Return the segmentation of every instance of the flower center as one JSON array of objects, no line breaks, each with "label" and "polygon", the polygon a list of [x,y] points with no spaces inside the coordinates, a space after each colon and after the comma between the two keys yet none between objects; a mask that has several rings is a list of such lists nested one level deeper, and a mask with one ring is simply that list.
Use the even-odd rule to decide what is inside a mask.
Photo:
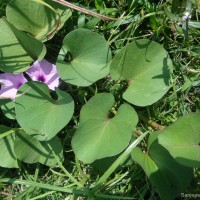
[{"label": "flower center", "polygon": [[24,83],[18,83],[17,86],[17,90],[22,84]]},{"label": "flower center", "polygon": [[39,75],[37,79],[39,80],[37,81],[45,82],[45,77],[41,75],[40,76]]}]

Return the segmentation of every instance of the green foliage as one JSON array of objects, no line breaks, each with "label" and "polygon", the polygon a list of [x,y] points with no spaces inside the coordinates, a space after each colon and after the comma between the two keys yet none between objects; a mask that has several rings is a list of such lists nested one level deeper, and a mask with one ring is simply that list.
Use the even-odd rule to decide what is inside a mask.
[{"label": "green foliage", "polygon": [[59,160],[63,162],[63,152],[62,145],[60,139],[56,137],[47,142],[40,142],[23,131],[19,129],[14,129],[1,125],[0,128],[1,133],[0,134],[1,159],[0,166],[10,168],[18,168],[19,166],[18,162],[19,160],[27,163],[33,164],[38,162],[49,166],[55,166],[58,162],[53,155],[49,147],[49,145],[50,145],[52,149],[57,155]]},{"label": "green foliage", "polygon": [[152,41],[148,40],[138,40],[131,43],[124,47],[113,59],[111,65],[111,75],[114,80],[128,80],[128,88],[123,95],[124,99],[133,104],[140,106],[145,106],[150,105],[157,101],[168,91],[170,83],[170,74],[172,71],[172,64],[168,56],[166,51],[158,44]]},{"label": "green foliage", "polygon": [[37,59],[41,60],[44,56],[46,53],[46,49],[44,45],[40,42],[28,35],[23,32],[20,31],[7,21],[8,20],[4,17],[0,19],[0,40],[1,44],[0,55],[1,53],[0,62],[0,67],[4,72],[17,73],[22,72],[28,69],[30,62]]},{"label": "green foliage", "polygon": [[181,165],[174,160],[167,150],[160,145],[157,138],[159,133],[151,133],[148,143],[148,148],[147,152],[143,153],[140,148],[134,148],[131,154],[133,160],[137,162],[144,170],[151,182],[157,189],[159,193],[161,198],[165,200],[173,199],[179,195],[181,191],[185,190],[190,183],[192,178],[193,173],[191,168]]},{"label": "green foliage", "polygon": [[116,155],[125,149],[128,144],[131,138],[133,129],[136,125],[138,121],[137,115],[134,109],[130,105],[126,104],[121,105],[118,110],[117,114],[112,118],[109,117],[109,110],[113,106],[114,102],[114,98],[111,94],[101,93],[93,96],[81,110],[80,115],[80,124],[75,134],[72,139],[72,146],[75,153],[79,159],[86,163],[92,163],[94,160]]},{"label": "green foliage", "polygon": [[1,125],[0,126],[0,144],[1,154],[0,152],[1,157],[0,166],[10,168],[14,168],[18,167],[18,164],[16,156],[14,150],[15,132],[15,131],[5,126]]},{"label": "green foliage", "polygon": [[55,137],[50,140],[47,142],[41,142],[34,138],[23,132],[18,132],[20,133],[17,133],[14,145],[14,151],[18,159],[24,162],[32,164],[37,162],[50,166],[55,166],[57,163],[57,161],[50,150],[48,145],[50,145],[56,155],[57,155],[61,162],[63,161],[63,151],[61,142],[59,138]]},{"label": "green foliage", "polygon": [[65,8],[65,7],[55,3],[49,0],[42,1],[40,0],[23,0],[25,1],[18,0],[14,0],[10,2],[6,8],[6,14],[8,21],[16,26],[19,30],[24,31],[30,34],[37,39],[41,40],[43,41],[52,37],[58,29],[59,29],[63,26],[65,21],[69,18],[71,14],[70,10]]},{"label": "green foliage", "polygon": [[0,103],[2,104],[1,106],[1,110],[6,117],[10,119],[15,119],[15,104],[14,102],[7,99],[4,99],[3,101],[2,99]]},{"label": "green foliage", "polygon": [[55,101],[50,95],[49,90],[47,86],[43,83],[37,82],[32,81],[24,84],[20,87],[19,91],[19,95],[16,99],[16,118],[19,124],[28,134],[33,136],[40,141],[49,140],[53,138],[70,120],[73,114],[74,108],[74,104],[73,100],[70,95],[58,89],[56,91],[57,98]]},{"label": "green foliage", "polygon": [[[16,85],[12,79],[4,80],[0,78],[0,156],[0,183],[1,190],[0,199],[5,199],[5,194],[11,199],[79,199],[174,199],[184,193],[193,194],[198,193],[200,178],[199,164],[200,152],[199,129],[200,94],[199,25],[198,13],[199,9],[199,1],[189,1],[183,2],[178,0],[153,2],[149,0],[141,1],[134,1],[128,0],[118,1],[114,0],[106,1],[99,0],[87,1],[78,0],[71,3],[67,1],[47,0],[0,0],[0,77],[4,72],[15,73],[25,72],[34,61],[45,59],[49,62],[55,63],[60,77],[58,88],[53,91],[48,88],[39,77],[35,77],[42,82],[34,81],[28,73],[24,73],[27,83]],[[7,90],[8,94],[11,88],[18,91],[15,100],[3,99],[1,92]],[[94,11],[116,19],[114,21],[107,21],[91,17],[96,15]],[[46,72],[45,76],[50,75]]]},{"label": "green foliage", "polygon": [[159,143],[167,149],[177,162],[190,167],[195,167],[193,166],[199,167],[200,165],[200,122],[199,124],[200,118],[200,113],[191,113],[179,119],[172,125],[164,130],[158,137]]},{"label": "green foliage", "polygon": [[59,54],[58,61],[57,59],[58,72],[61,78],[65,81],[74,85],[83,86],[88,86],[92,84],[98,80],[104,78],[109,73],[109,69],[107,65],[111,57],[109,48],[108,44],[105,39],[101,36],[89,30],[85,29],[78,29],[71,32],[64,38],[63,45]]}]

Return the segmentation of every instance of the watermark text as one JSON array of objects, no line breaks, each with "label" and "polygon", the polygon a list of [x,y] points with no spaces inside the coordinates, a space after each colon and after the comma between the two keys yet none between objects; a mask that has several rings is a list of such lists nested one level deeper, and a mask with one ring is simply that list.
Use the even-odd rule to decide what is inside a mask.
[{"label": "watermark text", "polygon": [[187,193],[189,194],[185,193],[181,193],[181,197],[184,198],[189,198],[193,199],[191,198],[195,199],[200,198],[200,193],[198,194],[191,194]]}]

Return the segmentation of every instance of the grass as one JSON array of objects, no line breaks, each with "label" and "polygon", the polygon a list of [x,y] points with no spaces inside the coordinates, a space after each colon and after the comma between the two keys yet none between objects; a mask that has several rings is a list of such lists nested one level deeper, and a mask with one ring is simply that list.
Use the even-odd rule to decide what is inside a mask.
[{"label": "grass", "polygon": [[[124,0],[117,1],[113,0],[107,1],[96,1],[96,11],[107,15],[111,17],[122,17],[126,19],[116,22],[110,22],[100,21],[76,11],[73,11],[72,17],[53,39],[47,42],[48,56],[53,62],[56,59],[62,40],[68,32],[79,27],[88,27],[101,34],[109,41],[112,51],[113,56],[126,44],[136,39],[147,38],[160,43],[165,47],[173,61],[174,67],[174,71],[171,82],[171,88],[167,94],[160,100],[156,103],[145,108],[136,107],[135,109],[148,120],[140,120],[136,131],[148,133],[155,131],[155,126],[149,123],[149,119],[161,126],[168,126],[179,118],[187,113],[200,111],[200,81],[199,77],[200,73],[200,61],[199,57],[200,49],[200,30],[197,28],[189,27],[185,30],[179,25],[186,8],[182,8],[175,12],[176,16],[179,16],[178,20],[173,15],[169,15],[169,12],[173,6],[174,1],[160,1],[140,0],[136,1]],[[113,168],[105,174],[106,164],[110,165],[105,158],[103,166],[96,162],[90,165],[85,165],[76,159],[69,144],[78,124],[80,108],[84,105],[87,100],[97,92],[109,92],[113,93],[117,100],[118,105],[123,102],[122,93],[127,84],[123,82],[115,83],[109,76],[104,79],[97,82],[90,87],[84,88],[73,86],[69,86],[64,84],[60,86],[72,95],[75,100],[76,106],[75,114],[69,125],[58,134],[63,143],[65,159],[62,165],[60,162],[57,167],[50,168],[42,165],[36,164],[31,165],[20,163],[20,169],[10,169],[0,168],[0,179],[5,180],[0,183],[0,199],[5,200],[9,200],[13,199],[18,200],[34,200],[38,199],[49,200],[55,200],[66,199],[64,200],[86,199],[85,195],[91,200],[90,194],[92,190],[99,191],[94,199],[147,199],[151,200],[160,198],[155,189],[150,183],[143,170],[129,159],[122,166]],[[194,178],[190,186],[185,193],[198,193],[200,186],[200,169],[194,169]],[[86,8],[95,9],[95,1],[90,0],[84,1],[73,1],[73,2]],[[191,20],[199,23],[198,5],[192,5],[191,10]],[[15,122],[7,120],[1,112],[0,122],[14,126]],[[81,21],[85,17],[85,22]],[[99,182],[104,184],[99,186]],[[83,190],[83,186],[88,189]]]}]

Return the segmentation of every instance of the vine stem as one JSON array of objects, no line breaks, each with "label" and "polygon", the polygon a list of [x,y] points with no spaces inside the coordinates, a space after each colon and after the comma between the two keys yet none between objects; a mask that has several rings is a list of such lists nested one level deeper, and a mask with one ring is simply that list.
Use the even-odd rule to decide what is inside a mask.
[{"label": "vine stem", "polygon": [[20,130],[24,130],[21,128],[14,128],[12,129],[7,131],[1,134],[0,135],[0,139],[4,138],[5,137],[16,132]]},{"label": "vine stem", "polygon": [[139,115],[139,118],[150,125],[154,128],[156,128],[156,129],[161,131],[165,129],[165,127],[155,122],[150,119],[146,118],[145,116]]},{"label": "vine stem", "polygon": [[53,1],[60,4],[70,8],[81,12],[87,14],[101,19],[107,21],[116,21],[120,18],[114,18],[108,17],[104,15],[99,14],[90,10],[83,8],[68,2],[69,1],[59,0],[51,0]]}]

